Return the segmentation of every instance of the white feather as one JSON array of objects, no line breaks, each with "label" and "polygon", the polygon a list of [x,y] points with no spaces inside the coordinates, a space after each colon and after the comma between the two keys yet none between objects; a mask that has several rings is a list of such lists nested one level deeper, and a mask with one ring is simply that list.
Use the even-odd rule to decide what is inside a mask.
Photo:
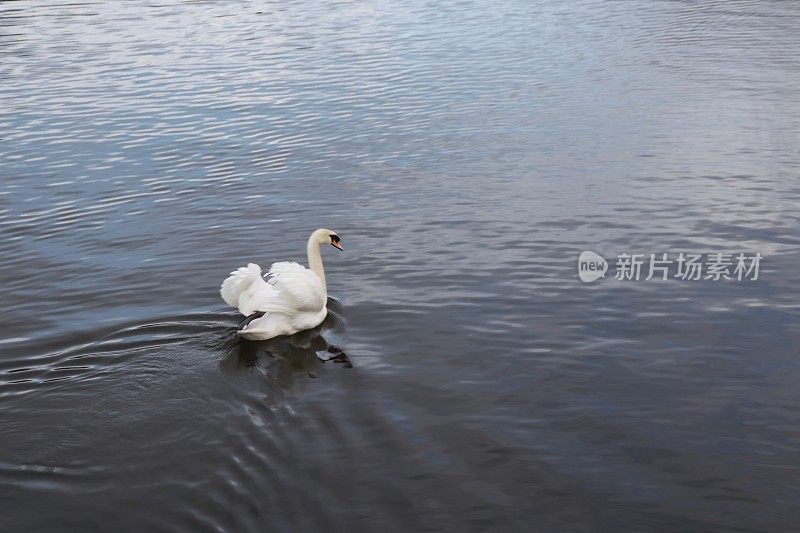
[{"label": "white feather", "polygon": [[293,305],[292,309],[300,311],[318,311],[326,305],[326,292],[322,285],[321,281],[315,273],[295,262],[277,262],[272,265],[268,273],[271,277],[268,283],[278,290],[280,298],[290,301]]}]

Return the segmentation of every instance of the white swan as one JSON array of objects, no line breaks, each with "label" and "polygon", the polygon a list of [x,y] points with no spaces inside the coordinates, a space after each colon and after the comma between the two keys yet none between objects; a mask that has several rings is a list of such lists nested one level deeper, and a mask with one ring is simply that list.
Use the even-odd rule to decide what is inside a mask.
[{"label": "white swan", "polygon": [[222,284],[220,293],[224,301],[248,317],[255,315],[237,333],[246,339],[263,340],[282,335],[289,335],[315,327],[323,322],[327,314],[327,290],[320,249],[321,244],[329,244],[341,250],[340,237],[329,229],[318,229],[310,235],[307,244],[308,268],[294,262],[275,262],[268,272],[270,279],[265,282],[259,265],[251,263],[234,271]]}]

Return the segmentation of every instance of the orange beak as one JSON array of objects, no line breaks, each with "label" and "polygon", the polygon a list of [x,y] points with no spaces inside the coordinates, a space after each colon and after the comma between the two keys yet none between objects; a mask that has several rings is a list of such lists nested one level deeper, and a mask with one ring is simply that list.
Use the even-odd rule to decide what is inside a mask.
[{"label": "orange beak", "polygon": [[343,251],[343,249],[340,243],[335,242],[331,242],[331,245],[337,248],[338,249]]}]

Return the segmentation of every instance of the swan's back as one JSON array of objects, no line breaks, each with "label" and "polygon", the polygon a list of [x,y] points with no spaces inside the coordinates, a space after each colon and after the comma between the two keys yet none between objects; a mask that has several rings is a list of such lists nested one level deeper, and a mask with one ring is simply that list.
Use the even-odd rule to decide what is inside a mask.
[{"label": "swan's back", "polygon": [[326,291],[317,275],[310,270],[295,262],[276,262],[271,267],[268,273],[270,277],[268,284],[277,290],[277,295],[266,304],[270,307],[264,311],[282,313],[311,312],[317,312],[325,307],[327,296]]},{"label": "swan's back", "polygon": [[220,293],[224,301],[230,305],[238,308],[243,315],[248,316],[256,312],[265,313],[262,317],[250,321],[238,334],[248,338],[269,338],[279,335],[290,334],[317,326],[326,316],[327,293],[318,276],[310,270],[297,263],[291,262],[279,262],[273,264],[268,273],[270,277],[267,283],[262,277],[260,266],[251,263],[231,273],[221,286]]}]

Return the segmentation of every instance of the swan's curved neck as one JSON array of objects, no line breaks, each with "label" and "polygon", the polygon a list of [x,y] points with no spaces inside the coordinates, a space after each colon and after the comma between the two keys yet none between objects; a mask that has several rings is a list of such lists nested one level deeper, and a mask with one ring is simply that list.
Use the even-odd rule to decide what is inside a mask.
[{"label": "swan's curved neck", "polygon": [[307,252],[309,268],[311,270],[318,276],[322,283],[323,288],[327,294],[326,281],[323,266],[320,248],[320,245],[312,235],[309,239],[307,245]]}]

